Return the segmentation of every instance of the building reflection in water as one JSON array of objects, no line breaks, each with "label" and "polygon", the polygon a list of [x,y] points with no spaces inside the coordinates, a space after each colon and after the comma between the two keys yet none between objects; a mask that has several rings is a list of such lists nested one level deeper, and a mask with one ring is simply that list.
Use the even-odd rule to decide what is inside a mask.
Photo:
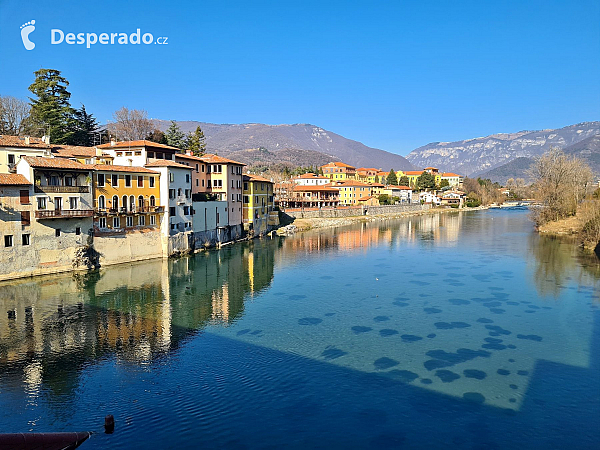
[{"label": "building reflection in water", "polygon": [[0,285],[0,384],[19,384],[32,398],[37,395],[42,384],[50,391],[58,394],[71,392],[77,385],[79,371],[88,364],[107,358],[115,358],[123,363],[145,364],[160,356],[176,349],[188,338],[206,326],[212,324],[227,325],[243,315],[245,301],[270,285],[273,277],[274,253],[278,242],[266,240],[241,244],[176,260],[156,260],[110,267],[97,273],[54,276],[15,281]]}]

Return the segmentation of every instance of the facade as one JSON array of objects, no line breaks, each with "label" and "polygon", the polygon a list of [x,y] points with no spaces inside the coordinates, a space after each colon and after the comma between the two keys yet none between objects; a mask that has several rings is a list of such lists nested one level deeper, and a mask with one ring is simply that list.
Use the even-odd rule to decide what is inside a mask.
[{"label": "facade", "polygon": [[273,211],[274,199],[273,187],[274,183],[267,179],[257,175],[247,174],[243,176],[243,218],[244,230],[256,236],[264,234],[269,231],[268,222],[269,218],[269,214]]},{"label": "facade", "polygon": [[157,160],[146,165],[146,168],[159,173],[160,187],[159,195],[160,199],[160,206],[163,206],[165,212],[162,217],[161,230],[164,236],[173,236],[182,232],[192,231],[192,218],[193,212],[192,203],[191,180],[191,168],[173,161],[165,160]]},{"label": "facade", "polygon": [[422,192],[420,193],[419,194],[419,201],[422,203],[429,204],[438,205],[441,203],[441,199],[432,192]]},{"label": "facade", "polygon": [[12,136],[2,135],[0,138],[0,173],[8,173],[14,170],[17,164],[22,156],[30,156],[34,157],[39,156],[51,156],[51,148],[47,142],[46,138],[41,139],[39,138]]},{"label": "facade", "polygon": [[207,192],[215,196],[216,200],[227,201],[228,205],[228,218],[230,226],[241,226],[242,222],[242,186],[243,168],[244,164],[215,155],[202,155],[202,160],[206,163],[208,175],[207,188]]},{"label": "facade", "polygon": [[192,169],[191,175],[192,189],[192,194],[207,193],[211,190],[208,188],[210,177],[210,172],[208,172],[208,165],[203,158],[189,154],[183,154],[179,153],[175,155],[175,161],[181,164],[188,166]]},{"label": "facade", "polygon": [[323,171],[324,176],[329,177],[332,182],[337,181],[354,180],[356,175],[356,168],[347,164],[340,162],[331,162],[319,168]]},{"label": "facade", "polygon": [[358,200],[361,198],[366,197],[371,195],[371,185],[359,181],[347,180],[332,184],[332,187],[339,190],[339,199],[340,205],[355,206],[359,204]]},{"label": "facade", "polygon": [[368,206],[375,206],[379,205],[379,201],[378,198],[372,195],[368,195],[370,196],[363,197],[358,199],[358,203],[359,205]]},{"label": "facade", "polygon": [[280,196],[278,200],[280,206],[284,208],[312,208],[335,207],[339,206],[339,190],[330,185],[314,186],[302,186],[296,185],[285,189],[285,193]]},{"label": "facade", "polygon": [[325,176],[320,176],[313,173],[306,173],[292,179],[292,181],[296,184],[304,186],[315,186],[329,184],[330,182],[330,178]]},{"label": "facade", "polygon": [[360,181],[368,183],[379,183],[381,180],[378,175],[381,171],[380,169],[370,168],[357,168],[355,177],[357,181]]},{"label": "facade", "polygon": [[443,180],[447,180],[449,184],[450,187],[456,187],[460,186],[463,182],[464,181],[464,177],[454,173],[442,173],[440,179]]},{"label": "facade", "polygon": [[125,232],[143,228],[160,229],[164,208],[161,204],[160,191],[160,173],[143,167],[136,167],[109,165],[95,165],[93,179],[94,205],[95,212],[94,219],[94,228],[95,234],[110,232]]},{"label": "facade", "polygon": [[143,167],[147,164],[156,161],[164,160],[171,161],[175,161],[175,154],[179,153],[180,149],[166,145],[144,140],[127,141],[117,142],[113,140],[109,143],[96,146],[99,149],[109,156],[113,158],[113,164],[118,165]]},{"label": "facade", "polygon": [[391,198],[395,197],[399,198],[401,203],[412,203],[413,199],[413,192],[411,188],[404,186],[393,186],[391,185],[386,187],[383,191],[383,193],[388,195]]}]

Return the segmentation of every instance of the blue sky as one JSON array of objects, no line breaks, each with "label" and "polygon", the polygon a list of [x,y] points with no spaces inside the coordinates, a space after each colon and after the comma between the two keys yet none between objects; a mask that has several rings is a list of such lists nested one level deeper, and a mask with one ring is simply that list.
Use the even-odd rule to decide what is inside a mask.
[{"label": "blue sky", "polygon": [[[83,104],[102,122],[121,106],[147,110],[151,118],[230,123],[311,123],[374,147],[402,154],[428,142],[465,139],[495,133],[560,127],[584,121],[600,120],[600,4],[597,0],[559,1],[302,1],[121,1],[83,2],[79,0],[43,1],[0,0],[0,94],[26,98],[34,71],[42,67],[59,69],[70,82],[73,106]],[[86,45],[50,44],[50,29],[59,29],[65,33],[135,32],[138,27],[144,33],[168,37],[168,45]],[[27,52],[21,41],[20,26],[34,18],[37,28],[29,35],[36,48]]]}]

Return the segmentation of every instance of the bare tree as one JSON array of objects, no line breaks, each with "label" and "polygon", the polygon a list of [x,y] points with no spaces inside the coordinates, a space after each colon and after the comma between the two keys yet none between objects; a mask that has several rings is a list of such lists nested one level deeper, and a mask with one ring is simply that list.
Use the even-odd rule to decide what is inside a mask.
[{"label": "bare tree", "polygon": [[26,101],[10,96],[6,96],[4,97],[0,97],[0,132],[4,134],[19,135],[23,133],[29,120],[30,114],[30,105]]},{"label": "bare tree", "polygon": [[536,159],[530,170],[529,174],[534,181],[538,194],[538,199],[544,204],[544,208],[538,210],[534,218],[538,225],[571,216],[575,214],[578,206],[592,186],[593,178],[592,172],[588,165],[580,159],[566,155],[559,149],[553,148],[546,153]]},{"label": "bare tree", "polygon": [[155,128],[152,123],[148,118],[146,110],[130,110],[125,107],[123,107],[113,113],[114,122],[108,125],[110,133],[120,140],[137,140],[144,139],[150,135]]}]

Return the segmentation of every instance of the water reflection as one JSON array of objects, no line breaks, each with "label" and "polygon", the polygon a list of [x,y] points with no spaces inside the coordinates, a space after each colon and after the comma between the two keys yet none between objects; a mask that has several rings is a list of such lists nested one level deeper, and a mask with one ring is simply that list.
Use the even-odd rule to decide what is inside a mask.
[{"label": "water reflection", "polygon": [[0,288],[0,361],[2,383],[21,384],[29,392],[35,392],[43,383],[51,392],[62,393],[76,388],[78,375],[90,362],[115,357],[118,361],[144,364],[179,347],[186,339],[208,324],[228,325],[243,315],[245,301],[268,287],[273,277],[275,241],[261,241],[204,253],[179,260],[159,260],[107,268],[98,273],[38,278],[3,284]]}]

